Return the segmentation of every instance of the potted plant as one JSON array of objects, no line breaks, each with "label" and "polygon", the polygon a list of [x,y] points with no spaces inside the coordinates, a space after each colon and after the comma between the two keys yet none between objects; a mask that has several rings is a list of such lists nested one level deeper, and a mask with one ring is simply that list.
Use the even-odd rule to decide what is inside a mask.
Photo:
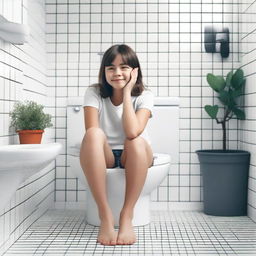
[{"label": "potted plant", "polygon": [[218,95],[218,99],[223,106],[221,108],[217,105],[206,105],[204,108],[209,116],[222,126],[223,138],[223,148],[219,150],[200,150],[196,151],[199,159],[203,182],[204,212],[207,214],[219,216],[232,216],[247,215],[247,197],[248,175],[250,160],[250,153],[242,150],[231,150],[227,149],[227,140],[226,133],[227,129],[226,124],[230,119],[235,118],[239,120],[245,120],[245,113],[238,105],[238,99],[243,94],[246,80],[245,79],[242,69],[237,69],[235,72],[231,71],[227,74],[226,79],[222,76],[216,76],[212,74],[207,74],[207,81],[210,86]]},{"label": "potted plant", "polygon": [[11,125],[15,128],[17,133],[19,134],[20,144],[40,144],[41,142],[42,134],[45,128],[52,126],[51,119],[51,115],[43,113],[44,106],[32,101],[25,101],[24,103],[20,102],[15,103],[13,110],[10,114],[11,118]]}]

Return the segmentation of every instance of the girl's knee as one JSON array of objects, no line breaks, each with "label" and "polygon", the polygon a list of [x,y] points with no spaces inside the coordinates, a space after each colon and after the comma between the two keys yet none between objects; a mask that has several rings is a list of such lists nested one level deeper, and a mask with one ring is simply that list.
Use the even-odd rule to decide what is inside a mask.
[{"label": "girl's knee", "polygon": [[[126,139],[124,145],[124,153],[125,153],[122,159],[121,160],[122,165],[125,166],[126,166],[128,160],[133,161],[136,159],[140,159],[140,161],[147,163],[148,163],[148,167],[152,166],[153,157],[153,153],[151,148],[146,141],[141,137],[137,137],[136,139],[130,140]],[[126,156],[131,156],[129,157]]]},{"label": "girl's knee", "polygon": [[96,139],[96,141],[100,140],[105,139],[105,135],[103,131],[101,131],[103,130],[97,127],[92,127],[86,130],[86,134],[85,134],[83,142],[87,141],[91,141],[91,140],[95,141]]},{"label": "girl's knee", "polygon": [[143,151],[144,148],[145,150],[145,143],[146,143],[144,139],[138,136],[139,137],[135,137],[137,138],[131,140],[127,139],[125,140],[124,145],[125,149],[128,151],[144,152]]}]

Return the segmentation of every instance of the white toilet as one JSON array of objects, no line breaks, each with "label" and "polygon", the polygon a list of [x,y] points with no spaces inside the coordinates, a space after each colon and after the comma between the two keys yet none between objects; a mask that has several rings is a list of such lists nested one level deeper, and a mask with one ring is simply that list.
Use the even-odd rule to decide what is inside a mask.
[{"label": "white toilet", "polygon": [[[147,177],[143,189],[134,209],[133,226],[142,226],[150,223],[150,193],[159,186],[168,174],[171,162],[178,163],[179,141],[179,99],[172,97],[156,97],[154,103],[153,118],[149,119],[148,130],[151,141],[154,154],[154,165],[148,169]],[[80,146],[84,133],[83,97],[68,98],[67,119],[67,134],[68,162],[73,173],[85,187],[86,191],[86,219],[89,224],[99,226],[100,222],[98,215],[97,206],[91,193],[84,174],[80,164],[79,158]],[[107,169],[107,190],[108,200],[114,216],[115,222],[115,226],[119,226],[119,215],[123,205],[125,189],[125,176],[124,169],[116,168],[111,169]]]}]

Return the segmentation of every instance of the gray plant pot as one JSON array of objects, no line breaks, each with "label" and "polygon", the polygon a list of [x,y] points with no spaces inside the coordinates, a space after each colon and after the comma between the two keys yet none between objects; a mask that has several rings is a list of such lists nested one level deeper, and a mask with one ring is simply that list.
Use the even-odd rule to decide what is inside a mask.
[{"label": "gray plant pot", "polygon": [[198,150],[197,152],[200,164],[200,168],[203,179],[204,212],[209,215],[222,216],[238,216],[247,215],[247,202],[248,180],[248,175],[250,160],[250,152],[239,150]]}]

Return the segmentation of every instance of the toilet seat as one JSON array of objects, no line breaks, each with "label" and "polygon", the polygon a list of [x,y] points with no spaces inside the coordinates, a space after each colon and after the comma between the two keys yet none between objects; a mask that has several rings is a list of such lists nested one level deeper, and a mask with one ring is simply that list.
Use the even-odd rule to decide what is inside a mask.
[{"label": "toilet seat", "polygon": [[157,166],[161,165],[168,164],[170,163],[171,159],[170,155],[161,153],[153,153],[154,162],[153,166]]},{"label": "toilet seat", "polygon": [[[170,163],[171,157],[170,159],[170,155],[161,153],[153,153],[154,162],[153,166],[157,166],[166,164]],[[68,148],[68,155],[75,156],[75,157],[79,157],[80,153],[80,145],[76,145]]]}]

